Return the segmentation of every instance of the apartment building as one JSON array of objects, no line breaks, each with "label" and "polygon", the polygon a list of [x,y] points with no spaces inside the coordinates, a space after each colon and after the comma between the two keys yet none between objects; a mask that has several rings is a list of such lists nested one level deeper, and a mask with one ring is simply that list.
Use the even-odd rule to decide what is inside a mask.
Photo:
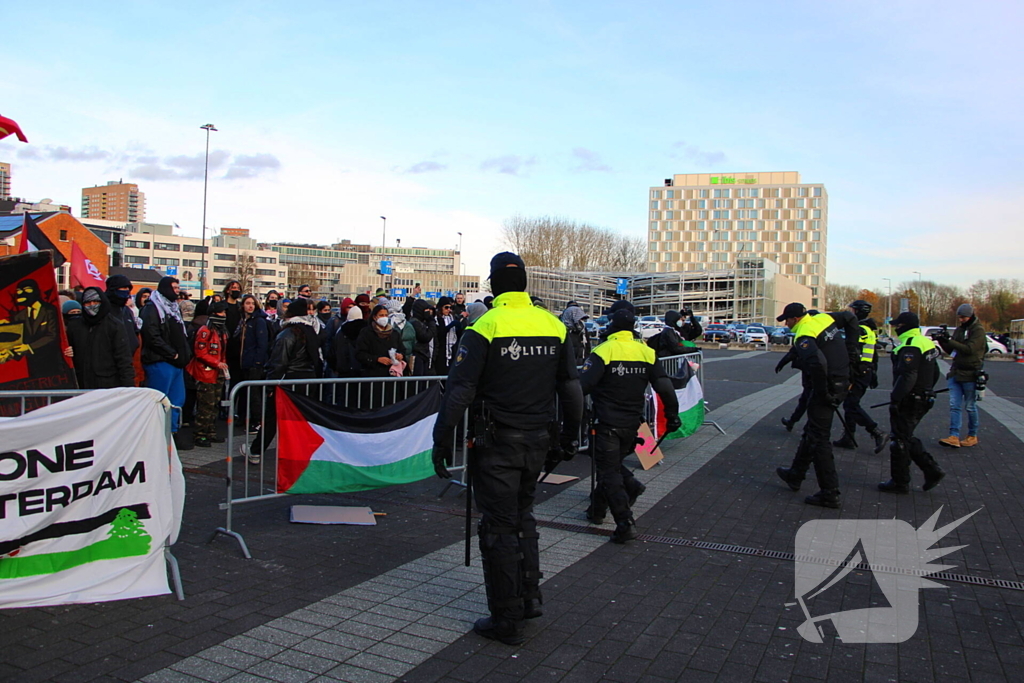
[{"label": "apartment building", "polygon": [[83,218],[87,218],[134,223],[145,221],[145,196],[135,184],[118,181],[110,181],[103,185],[82,189],[82,207],[81,214]]},{"label": "apartment building", "polygon": [[810,289],[809,307],[824,306],[827,260],[828,196],[823,183],[803,183],[798,172],[753,172],[749,173],[678,174],[649,190],[648,270],[653,273],[723,271],[735,269],[739,260],[760,257],[777,263],[782,275]]}]

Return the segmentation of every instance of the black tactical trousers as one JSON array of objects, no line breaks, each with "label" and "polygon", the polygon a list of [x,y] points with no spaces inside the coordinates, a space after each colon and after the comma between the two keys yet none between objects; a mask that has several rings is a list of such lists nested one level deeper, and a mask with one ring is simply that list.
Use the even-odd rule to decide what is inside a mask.
[{"label": "black tactical trousers", "polygon": [[522,430],[499,427],[494,430],[489,444],[473,449],[472,478],[478,511],[483,515],[478,530],[488,605],[493,619],[518,621],[523,619],[524,599],[541,601],[538,537],[533,510],[535,490],[550,444],[549,430]]},{"label": "black tactical trousers", "polygon": [[[832,450],[831,437],[834,409],[824,396],[818,396],[813,390],[807,404],[807,420],[802,437],[792,464],[791,469],[799,482],[805,478],[808,469],[813,462],[819,488],[823,491],[839,493],[839,482]],[[833,394],[845,398],[846,388],[846,380],[830,380]]]},{"label": "black tactical trousers", "polygon": [[870,372],[868,375],[853,377],[852,387],[843,404],[845,418],[849,432],[853,435],[857,425],[863,426],[870,433],[877,429],[877,423],[860,404],[862,399],[869,387],[872,376]]},{"label": "black tactical trousers", "polygon": [[893,482],[898,485],[909,486],[911,481],[910,470],[910,462],[913,461],[924,473],[929,478],[934,478],[940,470],[936,461],[925,449],[921,440],[914,435],[916,427],[931,408],[932,402],[908,397],[897,404],[890,404],[890,419],[892,438],[890,445],[890,471]]},{"label": "black tactical trousers", "polygon": [[631,470],[623,465],[623,459],[635,451],[636,445],[637,430],[628,428],[612,428],[598,425],[596,429],[594,450],[595,464],[597,472],[597,485],[591,501],[591,515],[599,518],[604,516],[605,511],[610,509],[613,517],[617,523],[631,520],[631,513],[628,502],[629,496],[639,485]]},{"label": "black tactical trousers", "polygon": [[802,392],[799,398],[796,406],[790,418],[790,422],[797,423],[803,416],[807,409],[808,403],[812,390],[810,381],[805,374],[802,377]]}]

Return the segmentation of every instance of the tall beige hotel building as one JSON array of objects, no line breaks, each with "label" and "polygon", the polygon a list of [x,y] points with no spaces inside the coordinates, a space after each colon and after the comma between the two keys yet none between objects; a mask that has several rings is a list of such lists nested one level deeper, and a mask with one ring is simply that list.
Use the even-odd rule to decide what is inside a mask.
[{"label": "tall beige hotel building", "polygon": [[650,188],[649,209],[648,271],[663,272],[737,269],[737,262],[749,257],[767,258],[777,263],[783,275],[811,289],[812,300],[805,303],[812,308],[824,307],[827,257],[828,196],[822,183],[802,183],[799,172],[756,172],[752,173],[678,174],[665,181],[663,186]]},{"label": "tall beige hotel building", "polygon": [[86,188],[82,189],[82,217],[87,218],[134,223],[145,222],[145,194],[138,189],[136,184],[111,181],[104,185]]}]

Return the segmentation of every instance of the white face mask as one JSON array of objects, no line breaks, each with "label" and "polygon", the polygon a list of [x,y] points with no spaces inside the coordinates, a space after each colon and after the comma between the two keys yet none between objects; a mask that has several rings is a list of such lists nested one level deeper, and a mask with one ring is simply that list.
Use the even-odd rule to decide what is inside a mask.
[{"label": "white face mask", "polygon": [[387,326],[389,322],[389,317],[379,317],[375,319],[376,324],[383,328]]}]

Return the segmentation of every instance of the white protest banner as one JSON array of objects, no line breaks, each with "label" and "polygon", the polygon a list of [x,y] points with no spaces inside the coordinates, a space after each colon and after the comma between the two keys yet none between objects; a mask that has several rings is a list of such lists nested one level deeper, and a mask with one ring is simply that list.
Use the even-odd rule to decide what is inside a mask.
[{"label": "white protest banner", "polygon": [[166,397],[158,391],[141,388],[94,390],[14,418],[0,419],[0,608],[24,607],[117,600],[169,593],[164,556],[164,542],[177,539],[184,494],[184,481],[176,450],[168,442]]}]

